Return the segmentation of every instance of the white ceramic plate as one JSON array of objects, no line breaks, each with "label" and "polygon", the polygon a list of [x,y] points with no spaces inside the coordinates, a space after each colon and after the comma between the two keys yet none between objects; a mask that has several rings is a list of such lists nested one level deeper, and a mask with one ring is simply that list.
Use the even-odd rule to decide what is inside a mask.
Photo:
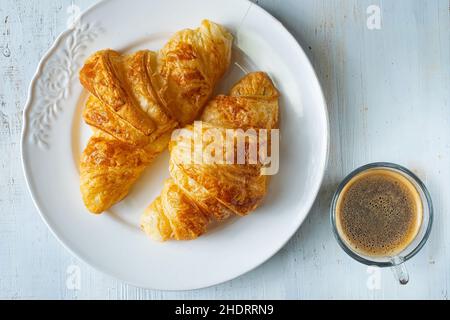
[{"label": "white ceramic plate", "polygon": [[[28,102],[24,112],[24,123],[22,143],[22,159],[27,182],[34,201],[44,220],[59,240],[77,256],[98,269],[134,285],[156,289],[179,290],[206,287],[232,279],[258,266],[278,251],[296,231],[307,215],[319,190],[326,165],[328,146],[328,123],[326,106],[318,80],[306,56],[294,38],[279,22],[258,6],[246,0],[213,1],[209,0],[186,1],[182,0],[140,0],[132,1],[110,0],[99,3],[84,13],[78,26],[62,34],[43,59],[31,84]],[[158,243],[150,241],[139,228],[139,215],[161,190],[162,182],[168,175],[168,153],[161,155],[145,173],[126,199],[103,215],[97,216],[87,213],[80,196],[78,164],[80,155],[91,132],[81,119],[81,110],[87,95],[79,83],[78,70],[87,56],[99,49],[112,48],[126,52],[144,48],[158,50],[171,35],[180,29],[197,27],[204,17],[224,25],[235,35],[233,65],[217,92],[224,92],[247,71],[261,70],[269,73],[281,93],[281,137],[280,172],[272,178],[269,192],[262,206],[248,217],[230,220],[194,241]]]}]

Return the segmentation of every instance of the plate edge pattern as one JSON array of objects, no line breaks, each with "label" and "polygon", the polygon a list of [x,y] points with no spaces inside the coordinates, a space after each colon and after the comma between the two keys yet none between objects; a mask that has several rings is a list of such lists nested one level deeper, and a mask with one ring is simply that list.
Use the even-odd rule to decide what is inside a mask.
[{"label": "plate edge pattern", "polygon": [[70,94],[70,84],[77,75],[77,71],[85,57],[85,50],[89,42],[93,42],[103,30],[98,23],[77,23],[69,32],[61,45],[54,48],[55,55],[48,60],[44,62],[39,73],[34,86],[35,92],[34,107],[32,106],[29,116],[31,142],[42,149],[46,149],[50,148],[50,132],[53,124],[57,119],[59,113],[63,111],[62,102],[66,100]]}]

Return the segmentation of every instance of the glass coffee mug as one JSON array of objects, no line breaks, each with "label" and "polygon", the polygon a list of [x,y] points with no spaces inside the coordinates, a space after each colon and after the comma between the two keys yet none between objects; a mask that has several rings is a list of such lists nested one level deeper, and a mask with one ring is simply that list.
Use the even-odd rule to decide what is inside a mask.
[{"label": "glass coffee mug", "polygon": [[[431,230],[433,219],[433,208],[431,198],[427,189],[420,179],[413,173],[407,169],[397,164],[382,162],[368,164],[357,169],[350,173],[340,184],[333,197],[330,212],[333,232],[339,244],[346,253],[356,260],[367,265],[382,267],[392,267],[396,276],[400,284],[407,284],[409,280],[409,276],[405,266],[405,262],[417,254],[427,241]],[[370,170],[377,170],[377,169],[399,175],[411,183],[415,188],[422,204],[422,220],[414,239],[398,253],[391,256],[370,256],[354,249],[338,226],[337,215],[337,206],[346,187],[352,179],[362,174],[369,173]]]}]

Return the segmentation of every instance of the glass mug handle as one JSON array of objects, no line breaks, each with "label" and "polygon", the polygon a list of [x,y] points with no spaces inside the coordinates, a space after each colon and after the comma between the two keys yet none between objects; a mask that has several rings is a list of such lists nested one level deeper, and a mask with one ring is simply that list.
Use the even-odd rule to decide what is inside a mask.
[{"label": "glass mug handle", "polygon": [[405,265],[405,260],[401,257],[395,257],[391,258],[392,267],[391,267],[393,271],[395,276],[401,285],[406,285],[409,281],[409,275],[407,269]]}]

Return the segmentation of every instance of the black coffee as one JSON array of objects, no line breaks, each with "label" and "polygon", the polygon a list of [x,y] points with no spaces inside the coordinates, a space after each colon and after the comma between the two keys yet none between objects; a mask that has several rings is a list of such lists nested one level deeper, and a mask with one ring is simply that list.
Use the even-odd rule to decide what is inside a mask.
[{"label": "black coffee", "polygon": [[349,181],[342,191],[337,202],[336,211],[336,223],[339,232],[349,246],[359,253],[369,256],[378,257],[394,256],[405,249],[414,239],[418,232],[422,222],[422,213],[423,209],[420,195],[416,188],[409,180],[399,173],[386,169],[371,169],[357,175]]}]

